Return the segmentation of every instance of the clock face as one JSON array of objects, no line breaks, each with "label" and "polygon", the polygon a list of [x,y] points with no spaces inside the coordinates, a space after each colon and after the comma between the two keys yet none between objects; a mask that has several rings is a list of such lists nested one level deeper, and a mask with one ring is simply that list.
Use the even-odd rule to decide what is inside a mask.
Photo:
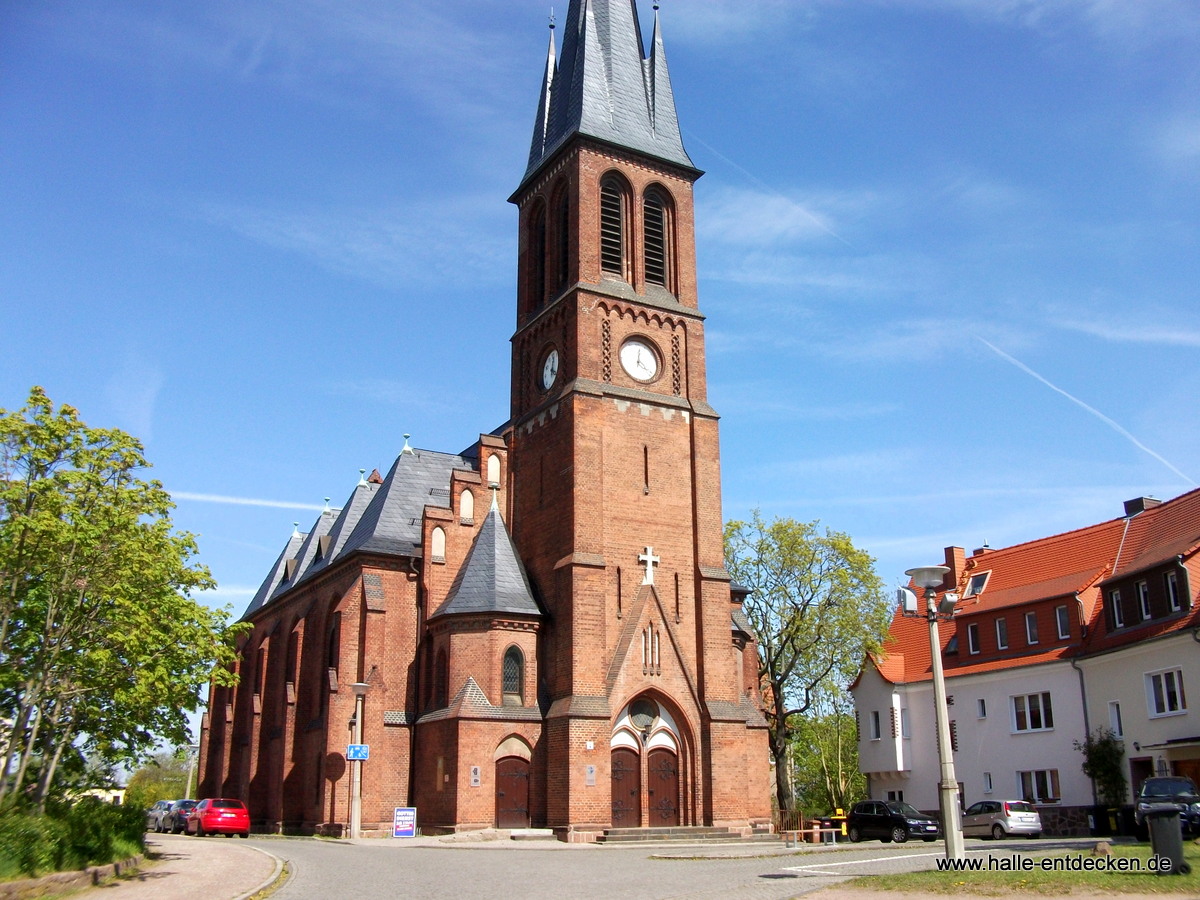
[{"label": "clock face", "polygon": [[619,358],[623,368],[630,376],[639,381],[647,382],[651,381],[657,376],[659,364],[657,352],[646,340],[635,338],[625,342],[620,349]]},{"label": "clock face", "polygon": [[542,368],[541,377],[541,386],[544,390],[548,390],[554,383],[558,374],[559,364],[559,357],[557,349],[551,349],[545,357]]}]

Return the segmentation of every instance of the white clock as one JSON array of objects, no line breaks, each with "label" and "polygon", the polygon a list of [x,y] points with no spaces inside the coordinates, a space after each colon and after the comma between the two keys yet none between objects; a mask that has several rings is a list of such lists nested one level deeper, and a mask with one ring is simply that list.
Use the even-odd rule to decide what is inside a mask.
[{"label": "white clock", "polygon": [[623,344],[619,352],[619,358],[623,368],[633,378],[639,381],[648,382],[653,380],[658,374],[659,362],[657,352],[647,341],[634,337]]},{"label": "white clock", "polygon": [[541,386],[543,390],[548,390],[554,383],[557,377],[559,366],[559,355],[557,349],[552,349],[545,355],[541,373]]}]

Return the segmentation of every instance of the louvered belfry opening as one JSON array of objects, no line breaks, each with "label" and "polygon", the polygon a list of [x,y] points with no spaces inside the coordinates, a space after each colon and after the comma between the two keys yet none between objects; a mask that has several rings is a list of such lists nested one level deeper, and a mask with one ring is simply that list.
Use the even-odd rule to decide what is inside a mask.
[{"label": "louvered belfry opening", "polygon": [[651,191],[646,194],[644,202],[644,261],[646,282],[667,287],[667,269],[666,217],[663,199],[656,191]]},{"label": "louvered belfry opening", "polygon": [[601,271],[624,278],[624,222],[623,193],[617,179],[609,177],[601,183],[600,206],[601,244]]},{"label": "louvered belfry opening", "polygon": [[537,311],[543,306],[546,296],[546,261],[547,239],[546,216],[544,207],[539,207],[534,213],[531,231],[531,243],[529,263],[530,267],[530,310]]}]

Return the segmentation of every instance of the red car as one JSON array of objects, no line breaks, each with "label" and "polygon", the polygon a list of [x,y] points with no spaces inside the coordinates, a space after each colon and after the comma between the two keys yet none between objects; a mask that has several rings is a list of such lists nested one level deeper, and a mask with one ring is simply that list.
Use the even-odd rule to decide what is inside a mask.
[{"label": "red car", "polygon": [[188,813],[185,826],[186,833],[202,837],[212,834],[225,834],[230,837],[236,834],[248,839],[250,828],[248,810],[243,802],[237,799],[219,798],[202,800]]}]

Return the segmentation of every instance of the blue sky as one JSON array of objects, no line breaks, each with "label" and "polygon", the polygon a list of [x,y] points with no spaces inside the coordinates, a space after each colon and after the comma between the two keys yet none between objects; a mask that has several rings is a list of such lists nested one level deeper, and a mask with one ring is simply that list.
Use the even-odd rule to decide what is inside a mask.
[{"label": "blue sky", "polygon": [[[686,147],[705,175],[696,186],[701,309],[707,314],[710,401],[722,414],[724,516],[790,516],[843,530],[874,555],[889,585],[909,566],[940,561],[943,546],[1005,546],[1119,515],[1125,498],[1182,494],[1200,477],[1200,5],[1188,0],[665,0],[661,16]],[[516,210],[505,201],[523,174],[544,60],[548,4],[526,0],[329,0],[77,3],[56,1],[0,6],[0,408],[18,408],[35,382],[96,425],[119,426],[143,438],[156,475],[177,498],[176,525],[199,534],[201,557],[221,583],[211,600],[242,610],[293,527],[348,496],[362,468],[386,470],[410,432],[414,446],[456,452],[506,419],[515,276]]]}]

